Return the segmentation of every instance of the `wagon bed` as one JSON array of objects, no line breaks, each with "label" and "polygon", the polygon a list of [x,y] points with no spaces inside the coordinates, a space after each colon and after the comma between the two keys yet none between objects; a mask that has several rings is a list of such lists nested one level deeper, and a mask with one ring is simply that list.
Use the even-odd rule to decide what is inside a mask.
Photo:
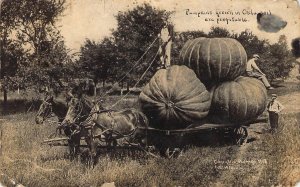
[{"label": "wagon bed", "polygon": [[[120,149],[131,149],[133,150],[139,148],[143,149],[147,149],[152,146],[158,149],[161,154],[167,157],[173,157],[175,152],[178,153],[178,150],[182,150],[186,145],[197,143],[201,144],[204,141],[200,139],[204,136],[209,136],[213,135],[224,140],[228,140],[234,144],[240,145],[244,143],[248,135],[246,127],[228,123],[224,124],[207,123],[194,123],[184,129],[168,130],[159,129],[151,127],[137,127],[136,131],[137,130],[141,130],[142,134],[144,134],[146,138],[146,144],[142,147],[134,143],[130,143],[126,145],[118,145],[113,148]],[[67,140],[70,139],[66,137],[64,138],[56,138],[44,140],[43,144],[44,143],[52,146],[68,146]],[[109,148],[109,146],[102,145],[98,145],[97,148],[102,149]],[[81,144],[80,147],[87,147],[87,145]]]}]

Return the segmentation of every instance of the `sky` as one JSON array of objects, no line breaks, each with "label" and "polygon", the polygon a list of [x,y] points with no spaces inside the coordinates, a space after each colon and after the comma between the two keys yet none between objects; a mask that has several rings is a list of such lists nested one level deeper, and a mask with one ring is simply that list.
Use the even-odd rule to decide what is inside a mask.
[{"label": "sky", "polygon": [[[289,44],[293,38],[300,37],[300,8],[296,0],[242,0],[178,0],[67,0],[67,8],[64,13],[64,16],[59,20],[58,24],[65,39],[67,47],[71,48],[74,52],[78,52],[81,46],[87,38],[92,40],[99,41],[105,37],[111,35],[111,30],[116,28],[117,22],[115,18],[119,11],[126,11],[131,9],[146,2],[155,7],[160,9],[164,9],[170,11],[174,11],[171,20],[174,25],[174,30],[178,32],[197,30],[202,30],[207,33],[212,26],[218,26],[226,28],[232,32],[238,33],[247,29],[251,30],[257,36],[262,39],[267,39],[272,43],[278,41],[279,35],[286,34]],[[281,17],[285,21],[287,21],[287,26],[278,32],[272,33],[263,31],[258,28],[255,12],[263,12]],[[219,17],[217,16],[216,12],[220,12]],[[225,18],[229,19],[228,24]],[[238,21],[230,21],[239,19]]]}]

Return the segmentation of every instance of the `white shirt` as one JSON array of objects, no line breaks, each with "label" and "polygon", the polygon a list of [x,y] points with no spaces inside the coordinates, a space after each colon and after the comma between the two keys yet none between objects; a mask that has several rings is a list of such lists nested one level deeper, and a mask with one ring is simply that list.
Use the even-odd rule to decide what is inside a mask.
[{"label": "white shirt", "polygon": [[169,38],[170,38],[168,28],[164,28],[161,30],[160,37],[163,43],[168,42]]},{"label": "white shirt", "polygon": [[255,59],[253,58],[251,59],[247,62],[246,69],[246,71],[251,71],[258,70],[259,69],[255,62]]},{"label": "white shirt", "polygon": [[267,107],[267,110],[270,112],[274,112],[279,113],[282,109],[283,111],[284,107],[279,101],[275,100],[274,101],[270,101]]}]

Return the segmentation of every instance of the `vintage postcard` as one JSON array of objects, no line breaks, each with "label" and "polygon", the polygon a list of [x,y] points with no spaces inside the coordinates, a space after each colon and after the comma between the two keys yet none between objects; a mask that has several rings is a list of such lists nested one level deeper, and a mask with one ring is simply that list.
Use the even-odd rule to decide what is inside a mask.
[{"label": "vintage postcard", "polygon": [[1,34],[0,95],[0,186],[164,186],[300,186],[300,18],[300,2],[295,0],[221,0],[127,0],[1,0],[0,21]]}]

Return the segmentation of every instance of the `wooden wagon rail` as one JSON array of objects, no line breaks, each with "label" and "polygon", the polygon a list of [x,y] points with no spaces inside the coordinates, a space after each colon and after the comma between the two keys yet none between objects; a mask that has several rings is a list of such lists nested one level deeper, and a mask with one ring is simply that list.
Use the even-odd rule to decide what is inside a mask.
[{"label": "wooden wagon rail", "polygon": [[211,130],[227,128],[237,128],[241,127],[241,126],[230,124],[217,124],[208,123],[201,125],[197,124],[193,124],[189,126],[190,127],[184,129],[168,130],[158,129],[150,127],[137,127],[140,129],[147,131],[152,131],[161,132],[167,135],[183,134],[188,133],[198,132],[202,130]]}]

